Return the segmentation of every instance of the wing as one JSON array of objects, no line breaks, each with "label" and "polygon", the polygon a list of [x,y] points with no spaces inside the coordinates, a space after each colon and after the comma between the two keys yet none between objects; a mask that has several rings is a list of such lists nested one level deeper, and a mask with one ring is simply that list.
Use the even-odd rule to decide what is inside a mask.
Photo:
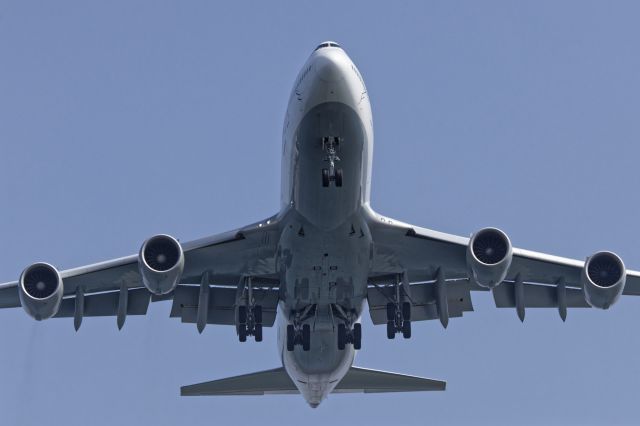
[{"label": "wing", "polygon": [[[370,211],[368,223],[375,249],[370,274],[370,307],[374,324],[387,321],[374,311],[381,309],[380,299],[371,295],[383,280],[387,293],[393,289],[393,279],[400,276],[402,293],[410,299],[419,298],[419,302],[413,300],[414,310],[416,303],[430,306],[431,313],[419,319],[442,319],[438,300],[448,300],[450,316],[460,316],[463,311],[473,310],[467,295],[472,290],[488,291],[469,282],[466,254],[469,238],[447,234],[415,226],[381,216]],[[543,307],[559,309],[563,320],[566,315],[566,307],[590,307],[584,298],[580,278],[584,265],[583,261],[521,249],[513,248],[513,260],[503,283],[492,290],[497,307],[517,307],[522,319],[525,307],[538,308]],[[628,270],[623,295],[640,295],[640,272]],[[451,288],[446,296],[438,295],[438,288]],[[522,298],[517,297],[517,287],[522,284]],[[417,282],[423,287],[416,297]],[[438,286],[438,280],[448,284]]]},{"label": "wing", "polygon": [[[203,273],[208,270],[208,284],[213,286],[207,293],[215,303],[208,304],[211,314],[207,315],[209,323],[231,324],[235,322],[219,312],[233,312],[236,301],[244,292],[235,297],[238,286],[244,276],[257,277],[258,285],[257,297],[262,298],[271,305],[277,304],[277,281],[275,273],[276,250],[280,220],[275,216],[266,220],[227,232],[182,244],[185,258],[184,270],[179,285],[175,291],[166,296],[154,297],[153,300],[164,300],[176,297],[185,307],[185,316],[174,305],[171,316],[181,316],[185,322],[196,322],[190,320],[193,291],[194,287],[197,305],[200,288],[188,284],[201,284]],[[131,255],[126,257],[59,272],[63,281],[64,295],[57,317],[78,317],[78,303],[82,305],[82,316],[141,315],[146,313],[151,296],[143,285],[138,268],[138,255]],[[0,285],[0,308],[19,307],[18,281]],[[229,290],[233,293],[234,297],[229,297]],[[275,306],[271,311],[275,317]]]}]

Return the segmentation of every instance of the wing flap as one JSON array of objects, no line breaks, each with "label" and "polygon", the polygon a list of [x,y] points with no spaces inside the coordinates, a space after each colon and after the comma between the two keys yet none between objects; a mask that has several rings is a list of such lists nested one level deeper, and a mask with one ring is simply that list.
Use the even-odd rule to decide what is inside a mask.
[{"label": "wing flap", "polygon": [[[236,325],[236,307],[242,303],[241,296],[235,288],[211,287],[209,291],[209,298],[207,318],[207,323],[211,324],[230,325]],[[170,316],[181,318],[182,323],[196,323],[199,300],[199,286],[180,285],[174,290],[172,307]],[[262,306],[262,326],[271,327],[275,322],[279,294],[277,289],[267,289],[262,288],[253,290],[253,296],[256,304]]]},{"label": "wing flap", "polygon": [[[120,291],[118,291],[95,294],[84,296],[84,304],[83,317],[116,316],[118,311]],[[127,315],[145,315],[150,301],[150,294],[146,288],[128,289],[127,306]],[[76,298],[72,297],[63,299],[59,311],[55,316],[56,318],[69,317],[74,317],[76,305]]]},{"label": "wing flap", "polygon": [[0,286],[0,308],[7,308],[20,307],[21,305],[19,298],[18,289],[17,285],[18,285],[17,281],[15,282],[7,283]]},{"label": "wing flap", "polygon": [[[530,284],[524,283],[524,307],[531,308],[554,308],[559,306],[558,297],[558,290],[557,286]],[[504,282],[492,290],[496,306],[499,308],[512,308],[516,307],[515,287],[513,283],[508,282]],[[590,308],[584,297],[583,290],[576,288],[565,288],[566,306],[573,308]]]},{"label": "wing flap", "polygon": [[[411,321],[433,320],[439,319],[436,290],[434,283],[419,283],[410,285],[410,297],[406,299],[411,301]],[[448,316],[452,318],[462,316],[464,312],[474,311],[470,294],[470,288],[468,280],[452,280],[447,282]],[[376,285],[368,288],[368,302],[371,319],[374,325],[386,324],[387,320],[386,311],[386,307],[387,303],[393,300],[395,293],[395,288],[391,286],[387,286]]]}]

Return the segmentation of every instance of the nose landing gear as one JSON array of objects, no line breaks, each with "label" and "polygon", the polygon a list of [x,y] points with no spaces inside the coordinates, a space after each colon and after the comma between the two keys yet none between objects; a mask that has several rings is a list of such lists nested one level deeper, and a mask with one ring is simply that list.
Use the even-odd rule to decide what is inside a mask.
[{"label": "nose landing gear", "polygon": [[330,182],[334,182],[336,187],[342,187],[343,181],[343,173],[341,168],[336,168],[336,162],[341,160],[340,159],[337,154],[340,142],[340,138],[334,136],[322,137],[322,148],[326,153],[325,161],[329,163],[329,168],[322,168],[322,183],[323,187],[329,187]]}]

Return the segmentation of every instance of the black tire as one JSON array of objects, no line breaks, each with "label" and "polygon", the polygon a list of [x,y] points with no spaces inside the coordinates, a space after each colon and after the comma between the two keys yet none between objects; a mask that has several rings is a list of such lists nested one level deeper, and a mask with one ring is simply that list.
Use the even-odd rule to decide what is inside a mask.
[{"label": "black tire", "polygon": [[243,325],[238,329],[238,333],[239,341],[242,342],[246,342],[247,338],[247,331],[245,326]]},{"label": "black tire", "polygon": [[404,302],[402,305],[402,309],[403,319],[406,321],[410,321],[411,319],[411,303],[409,302]]},{"label": "black tire", "polygon": [[263,329],[262,324],[256,324],[255,327],[254,335],[256,343],[257,342],[262,342],[263,338]]},{"label": "black tire", "polygon": [[395,319],[395,304],[390,302],[386,304],[387,321],[394,321]]},{"label": "black tire", "polygon": [[258,324],[262,324],[263,320],[262,322],[263,315],[262,317],[262,306],[260,305],[255,305],[253,309],[254,319],[255,323]]},{"label": "black tire", "polygon": [[387,338],[390,339],[394,339],[396,334],[395,325],[394,321],[388,321],[387,324]]},{"label": "black tire", "polygon": [[346,328],[345,324],[338,324],[337,343],[339,351],[340,350],[344,350],[346,345]]},{"label": "black tire", "polygon": [[239,306],[238,309],[238,323],[241,324],[246,324],[247,320],[247,313],[246,306]]},{"label": "black tire", "polygon": [[328,187],[330,182],[329,172],[328,169],[322,169],[322,186],[324,187]]},{"label": "black tire", "polygon": [[362,330],[360,322],[353,325],[353,345],[355,350],[360,350],[361,348]]},{"label": "black tire", "polygon": [[343,173],[342,169],[337,169],[335,172],[335,181],[336,187],[342,187],[343,185]]},{"label": "black tire", "polygon": [[303,350],[305,351],[309,351],[310,349],[310,325],[308,324],[304,324],[302,328],[302,342]]},{"label": "black tire", "polygon": [[411,321],[404,321],[402,327],[402,333],[404,338],[407,339],[411,338]]},{"label": "black tire", "polygon": [[290,324],[291,325],[287,325],[287,332],[286,341],[287,351],[291,352],[292,351],[294,350],[295,336],[295,331],[294,326]]}]

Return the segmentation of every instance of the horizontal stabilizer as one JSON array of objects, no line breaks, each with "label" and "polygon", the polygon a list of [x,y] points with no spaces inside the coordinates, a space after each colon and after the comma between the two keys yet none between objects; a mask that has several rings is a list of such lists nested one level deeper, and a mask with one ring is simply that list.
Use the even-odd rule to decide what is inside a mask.
[{"label": "horizontal stabilizer", "polygon": [[[283,367],[274,369],[181,387],[181,396],[252,395],[281,394],[297,394],[298,390]],[[372,393],[395,392],[433,391],[444,391],[447,382],[414,376],[356,367],[352,367],[336,387],[332,393]]]},{"label": "horizontal stabilizer", "polygon": [[370,393],[397,392],[432,391],[444,391],[446,387],[446,382],[442,381],[415,376],[356,367],[351,367],[349,371],[336,387],[332,393],[355,393],[359,392]]},{"label": "horizontal stabilizer", "polygon": [[297,394],[298,390],[288,375],[283,367],[254,373],[253,373],[185,386],[181,387],[181,396],[228,395],[254,395],[277,394]]}]

